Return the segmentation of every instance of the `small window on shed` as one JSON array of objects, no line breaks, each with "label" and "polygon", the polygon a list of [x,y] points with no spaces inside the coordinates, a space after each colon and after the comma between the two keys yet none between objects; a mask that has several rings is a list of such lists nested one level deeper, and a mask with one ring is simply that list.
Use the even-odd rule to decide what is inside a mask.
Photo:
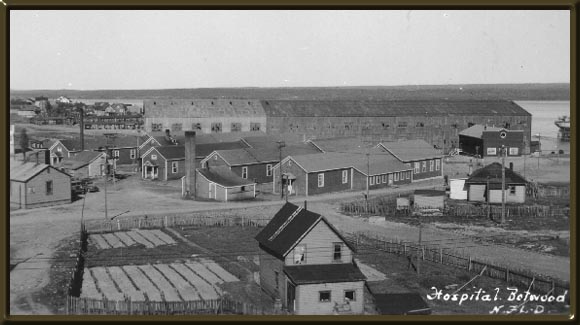
[{"label": "small window on shed", "polygon": [[250,130],[253,131],[260,131],[261,127],[261,124],[256,122],[252,122],[251,124],[250,122]]},{"label": "small window on shed", "polygon": [[319,302],[330,302],[331,300],[331,291],[320,291],[319,294]]},{"label": "small window on shed", "polygon": [[353,290],[346,290],[344,296],[345,301],[355,301],[356,299],[355,291]]},{"label": "small window on shed", "polygon": [[220,122],[216,122],[211,124],[211,132],[214,133],[221,133],[222,131],[222,123]]},{"label": "small window on shed", "polygon": [[400,121],[398,124],[398,128],[406,128],[408,125],[406,121]]}]

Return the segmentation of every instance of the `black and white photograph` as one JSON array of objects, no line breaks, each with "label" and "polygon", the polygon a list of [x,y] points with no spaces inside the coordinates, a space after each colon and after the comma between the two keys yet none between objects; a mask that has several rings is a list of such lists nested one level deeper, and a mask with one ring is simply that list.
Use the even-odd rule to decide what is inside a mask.
[{"label": "black and white photograph", "polygon": [[10,319],[33,315],[88,316],[179,316],[215,318],[262,316],[292,320],[297,315],[326,315],[330,320],[419,316],[428,319],[433,316],[521,316],[569,320],[576,307],[571,252],[575,234],[571,229],[571,169],[576,132],[571,131],[575,109],[571,96],[571,9],[483,9],[359,10],[153,9],[114,10],[86,9],[35,9],[7,6],[8,95],[5,128],[9,130],[9,197],[7,255]]}]

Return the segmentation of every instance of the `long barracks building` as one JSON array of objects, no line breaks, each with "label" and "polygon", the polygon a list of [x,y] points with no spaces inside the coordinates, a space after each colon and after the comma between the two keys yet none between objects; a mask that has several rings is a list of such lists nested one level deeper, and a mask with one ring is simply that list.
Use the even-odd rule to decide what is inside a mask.
[{"label": "long barracks building", "polygon": [[384,101],[370,100],[366,101],[330,100],[269,100],[225,99],[185,99],[173,100],[158,99],[144,101],[145,129],[150,132],[170,130],[174,133],[189,130],[194,130],[204,133],[259,131],[277,135],[302,135],[306,138],[322,138],[355,136],[367,141],[375,143],[389,141],[420,139],[445,150],[459,146],[459,133],[463,130],[478,124],[523,131],[523,142],[524,153],[529,153],[531,134],[531,114],[512,101],[500,100],[402,100]]}]

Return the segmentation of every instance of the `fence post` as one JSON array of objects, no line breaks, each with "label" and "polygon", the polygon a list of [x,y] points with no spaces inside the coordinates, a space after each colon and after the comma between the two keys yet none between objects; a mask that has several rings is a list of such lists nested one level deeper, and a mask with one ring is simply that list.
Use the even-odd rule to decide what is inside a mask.
[{"label": "fence post", "polygon": [[121,220],[117,219],[117,227],[120,232],[120,221]]},{"label": "fence post", "polygon": [[443,249],[444,248],[440,247],[440,264],[443,264]]},{"label": "fence post", "polygon": [[167,228],[167,214],[164,219],[164,227]]},{"label": "fence post", "polygon": [[509,270],[510,269],[506,268],[506,282],[509,283]]},{"label": "fence post", "polygon": [[468,264],[468,271],[471,271],[472,269],[472,261],[471,257],[469,257]]}]

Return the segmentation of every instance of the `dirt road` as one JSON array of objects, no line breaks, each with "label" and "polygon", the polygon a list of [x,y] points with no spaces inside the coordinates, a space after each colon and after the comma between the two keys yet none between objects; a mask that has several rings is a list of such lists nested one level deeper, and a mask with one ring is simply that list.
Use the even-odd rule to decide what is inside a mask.
[{"label": "dirt road", "polygon": [[[81,213],[84,204],[83,217],[88,220],[96,220],[104,218],[104,191],[96,193],[89,193],[85,201],[80,200],[65,206],[10,212],[10,264],[20,263],[10,272],[10,314],[49,314],[48,308],[33,300],[31,295],[44,287],[47,283],[50,269],[50,258],[61,240],[77,233],[80,227]],[[273,213],[284,203],[279,200],[226,203],[187,201],[179,198],[179,189],[171,186],[163,187],[139,180],[137,176],[122,181],[113,186],[108,186],[107,197],[108,217],[123,213],[123,216],[163,213],[258,207],[259,213]],[[425,228],[423,235],[425,241],[446,239],[450,248],[465,247],[465,251],[484,260],[505,264],[564,279],[569,279],[569,259],[530,252],[502,246],[482,246],[478,244],[470,245],[463,234],[432,228]],[[308,198],[308,209],[323,214],[340,230],[350,232],[359,230],[374,231],[386,236],[412,241],[416,240],[418,232],[415,227],[397,223],[386,223],[382,225],[372,225],[359,219],[344,216],[337,211],[338,204],[329,203],[360,196],[360,193],[339,193]],[[387,192],[404,191],[414,188],[437,185],[428,181],[428,183],[417,183],[405,188],[371,191],[371,195],[379,195]],[[304,198],[290,197],[290,201],[303,205]]]}]

